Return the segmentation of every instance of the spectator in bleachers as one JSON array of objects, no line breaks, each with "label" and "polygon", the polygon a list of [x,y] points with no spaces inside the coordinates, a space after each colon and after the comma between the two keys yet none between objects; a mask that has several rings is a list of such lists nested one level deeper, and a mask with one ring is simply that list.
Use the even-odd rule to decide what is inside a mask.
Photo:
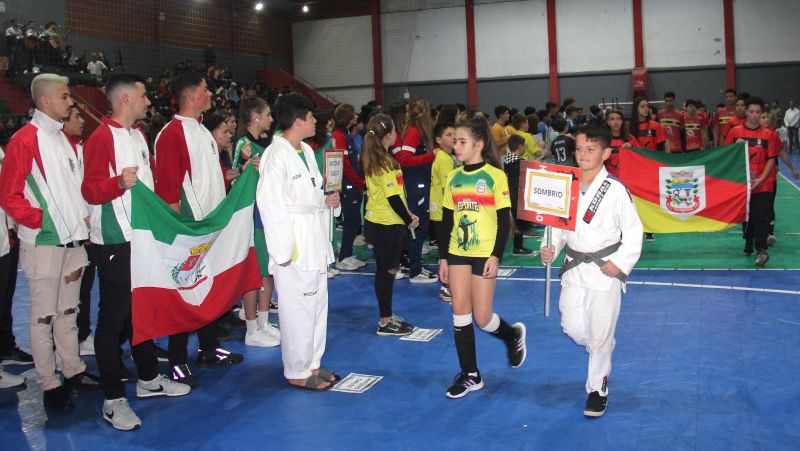
[{"label": "spectator in bleachers", "polygon": [[97,81],[101,81],[104,74],[109,68],[99,59],[98,53],[92,53],[90,62],[87,65],[87,71],[97,79]]}]

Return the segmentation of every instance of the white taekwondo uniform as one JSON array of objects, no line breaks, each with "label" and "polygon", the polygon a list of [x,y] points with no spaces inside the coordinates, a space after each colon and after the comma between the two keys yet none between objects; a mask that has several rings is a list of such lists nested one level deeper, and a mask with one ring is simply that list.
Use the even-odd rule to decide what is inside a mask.
[{"label": "white taekwondo uniform", "polygon": [[[586,392],[598,391],[602,396],[607,396],[607,386],[605,378],[610,374],[612,353],[615,345],[614,334],[619,313],[624,281],[604,275],[598,265],[588,261],[562,273],[561,281],[562,287],[559,302],[562,330],[578,344],[584,346],[589,354],[588,375],[586,383]],[[619,248],[602,259],[612,261],[624,274],[623,279],[630,274],[641,253],[643,227],[633,202],[625,186],[602,168],[586,191],[580,195],[575,232],[553,228],[552,241],[557,256],[565,245],[579,253],[596,253],[620,242]],[[567,257],[565,266],[571,258]]]},{"label": "white taekwondo uniform", "polygon": [[[330,238],[331,221],[323,190],[323,178],[317,166],[313,151],[306,143],[301,143],[305,164],[296,149],[282,136],[275,136],[262,157],[256,199],[264,227],[267,246],[270,258],[269,271],[273,274],[280,301],[281,346],[285,378],[290,379],[304,379],[312,375],[311,370],[319,368],[326,341],[328,296],[327,285],[327,266],[335,261]],[[291,261],[286,268],[279,265]]]}]

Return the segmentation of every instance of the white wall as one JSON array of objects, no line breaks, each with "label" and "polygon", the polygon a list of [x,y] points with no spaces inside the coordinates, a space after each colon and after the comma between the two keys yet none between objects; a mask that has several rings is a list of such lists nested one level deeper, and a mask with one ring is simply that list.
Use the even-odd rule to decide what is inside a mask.
[{"label": "white wall", "polygon": [[721,65],[725,65],[725,54],[723,8],[723,0],[672,0],[668,1],[658,0],[642,0],[644,54],[645,65],[650,68],[664,68]]},{"label": "white wall", "polygon": [[[384,82],[388,84],[427,83],[466,79],[466,36],[463,0],[383,0],[381,6],[382,55]],[[339,100],[357,104],[372,98],[373,71],[370,15],[351,18],[298,22],[293,27],[295,69],[299,76]],[[480,79],[546,75],[548,71],[546,0],[475,0],[477,75]],[[632,5],[630,0],[560,0],[556,4],[559,73],[563,74],[629,71],[634,66]],[[724,65],[724,32],[722,0],[642,0],[645,65],[651,68],[673,68]],[[736,59],[738,64],[800,61],[800,34],[796,23],[800,17],[800,0],[734,0]]]},{"label": "white wall", "polygon": [[483,4],[475,5],[476,59],[476,70],[478,78],[514,76],[549,73],[549,65],[547,35],[546,0],[525,0],[527,1]]},{"label": "white wall", "polygon": [[800,18],[800,3],[796,0],[734,0],[734,12],[735,58],[737,64],[800,61],[800,33],[798,29]]},{"label": "white wall", "polygon": [[374,84],[372,52],[371,16],[359,16],[344,18],[297,22],[293,24],[293,40],[294,68],[297,75],[317,88],[368,85]]},{"label": "white wall", "polygon": [[558,51],[558,68],[560,73],[598,72],[616,70],[631,70],[634,64],[633,39],[632,5],[630,0],[591,0],[577,1],[556,1],[556,19]]},{"label": "white wall", "polygon": [[360,106],[365,104],[369,101],[375,99],[375,94],[374,89],[371,85],[370,87],[360,88],[327,88],[318,90],[330,98],[336,103],[347,103],[355,106],[357,111]]},{"label": "white wall", "polygon": [[381,15],[383,75],[385,83],[400,83],[424,81],[463,79],[467,77],[466,58],[466,29],[464,7],[390,13]]}]

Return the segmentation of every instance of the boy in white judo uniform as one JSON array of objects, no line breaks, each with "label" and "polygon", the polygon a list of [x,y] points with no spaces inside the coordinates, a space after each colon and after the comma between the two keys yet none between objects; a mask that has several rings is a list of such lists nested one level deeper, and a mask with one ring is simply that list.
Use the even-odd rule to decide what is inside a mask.
[{"label": "boy in white judo uniform", "polygon": [[586,417],[601,417],[605,412],[608,394],[608,379],[611,369],[611,357],[615,344],[614,333],[620,309],[621,295],[628,277],[641,253],[643,227],[630,194],[622,183],[608,174],[603,163],[611,154],[610,144],[611,136],[609,131],[599,126],[589,125],[579,129],[576,135],[576,158],[581,171],[581,193],[578,207],[576,231],[553,229],[552,246],[541,247],[541,259],[544,264],[551,263],[565,246],[566,256],[561,272],[562,287],[559,302],[562,330],[579,345],[584,346],[589,354],[588,373],[585,389],[589,395],[584,411]]},{"label": "boy in white judo uniform", "polygon": [[327,285],[327,268],[334,260],[330,237],[330,208],[340,209],[339,193],[327,194],[323,192],[323,178],[317,166],[313,150],[302,140],[315,135],[315,123],[310,100],[300,95],[290,94],[281,97],[276,104],[275,116],[281,135],[275,135],[272,143],[265,151],[261,161],[259,182],[257,187],[256,198],[263,224],[270,258],[269,271],[273,274],[280,301],[280,326],[284,375],[291,386],[313,390],[328,390],[339,378],[335,373],[320,366],[326,343],[328,296]]}]

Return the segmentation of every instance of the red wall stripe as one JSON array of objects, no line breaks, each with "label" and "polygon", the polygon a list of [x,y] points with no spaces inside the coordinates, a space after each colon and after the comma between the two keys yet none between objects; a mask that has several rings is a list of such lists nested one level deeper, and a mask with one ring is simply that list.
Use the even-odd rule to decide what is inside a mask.
[{"label": "red wall stripe", "polygon": [[375,100],[379,105],[383,105],[383,90],[382,67],[382,46],[381,33],[380,10],[380,0],[371,0],[370,4],[371,12],[373,59],[374,89]]},{"label": "red wall stripe", "polygon": [[468,102],[470,106],[477,106],[478,104],[476,69],[475,29],[474,24],[474,4],[473,0],[465,0],[466,35],[467,53],[468,98]]},{"label": "red wall stripe", "polygon": [[558,68],[557,38],[556,31],[556,11],[555,0],[547,0],[546,4],[547,14],[548,44],[549,70],[550,100],[556,103],[560,103],[559,91]]},{"label": "red wall stripe", "polygon": [[635,67],[644,67],[643,29],[642,22],[642,9],[641,0],[632,0],[633,29],[634,47]]},{"label": "red wall stripe", "polygon": [[725,39],[726,80],[727,88],[732,89],[736,89],[735,58],[734,23],[733,10],[733,0],[723,0],[724,31]]}]

